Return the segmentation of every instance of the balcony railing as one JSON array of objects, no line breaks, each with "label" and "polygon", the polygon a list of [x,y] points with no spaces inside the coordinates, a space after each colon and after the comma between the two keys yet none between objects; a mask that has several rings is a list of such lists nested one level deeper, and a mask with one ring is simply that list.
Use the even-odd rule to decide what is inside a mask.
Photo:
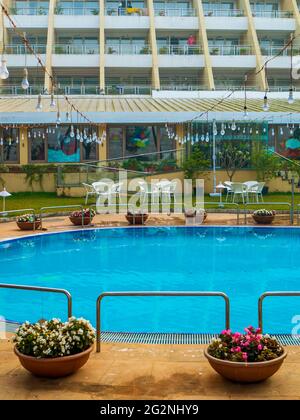
[{"label": "balcony railing", "polygon": [[96,8],[81,6],[69,8],[62,7],[58,5],[55,9],[54,11],[55,15],[70,15],[68,16],[77,15],[99,15],[99,8],[95,7]]},{"label": "balcony railing", "polygon": [[152,89],[150,84],[148,85],[124,85],[120,84],[108,84],[105,89],[105,93],[109,95],[150,95]]},{"label": "balcony railing", "polygon": [[163,55],[194,55],[201,54],[202,52],[201,46],[197,45],[181,45],[183,46],[177,45],[166,45],[164,46],[160,46],[158,49],[158,54]]},{"label": "balcony railing", "polygon": [[[25,54],[25,46],[23,45],[7,45],[5,48],[6,53],[9,54],[14,54],[19,55]],[[46,54],[46,44],[38,45],[34,45],[34,43],[31,47],[35,53],[40,54]],[[26,49],[26,53],[30,54],[30,52],[27,47]]]},{"label": "balcony railing", "polygon": [[73,95],[98,95],[102,92],[101,91],[100,87],[96,85],[86,85],[82,84],[78,85],[74,85],[64,84],[58,83],[57,92],[58,94]]},{"label": "balcony railing", "polygon": [[72,55],[76,54],[81,55],[88,55],[99,54],[99,45],[90,45],[92,46],[86,45],[71,45],[59,44],[55,44],[53,47],[53,54],[67,54]]},{"label": "balcony railing", "polygon": [[293,18],[293,12],[287,11],[254,11],[256,10],[252,11],[252,15],[255,17],[272,18]]},{"label": "balcony railing", "polygon": [[209,50],[211,55],[250,55],[252,52],[251,46],[243,45],[237,45],[227,46],[223,45],[225,46],[209,46]]},{"label": "balcony railing", "polygon": [[175,83],[169,82],[171,83],[162,83],[160,87],[160,90],[180,91],[194,91],[207,90],[207,87],[203,86],[205,85],[191,84],[182,84],[174,82]]},{"label": "balcony railing", "polygon": [[[286,49],[282,51],[282,50],[284,47],[284,45],[280,46],[277,46],[261,47],[261,54],[264,56],[272,56],[276,55],[280,53],[281,56],[289,56],[291,55],[291,51],[290,48],[286,48]],[[300,53],[300,49],[294,47],[293,50],[293,56],[295,55],[299,55]]]},{"label": "balcony railing", "polygon": [[[30,85],[28,89],[24,90],[21,86],[21,84],[17,85],[1,85],[0,88],[0,95],[37,95],[44,91],[44,87],[40,85]],[[20,79],[20,84],[21,82],[21,77]]]},{"label": "balcony railing", "polygon": [[195,9],[191,8],[190,9],[178,8],[171,9],[167,8],[155,8],[154,12],[156,17],[157,16],[176,17],[194,17],[196,16],[196,12]]},{"label": "balcony railing", "polygon": [[[230,82],[230,81],[215,80],[215,90],[243,90],[244,88],[244,86],[243,81],[234,81]],[[254,86],[249,86],[248,84],[247,89],[248,90],[252,90],[254,91],[258,89]]]},{"label": "balcony railing", "polygon": [[149,45],[141,45],[127,44],[124,44],[120,45],[107,45],[105,46],[105,50],[106,54],[126,55],[127,53],[128,55],[135,54],[151,54],[151,50]]},{"label": "balcony railing", "polygon": [[[268,90],[272,92],[288,92],[290,88],[290,84],[288,83],[277,86],[268,86]],[[299,91],[300,89],[300,87],[297,87],[293,86],[293,90],[295,91]]]},{"label": "balcony railing", "polygon": [[244,15],[244,11],[240,9],[224,10],[220,9],[217,9],[213,10],[204,10],[204,16],[209,17],[243,17]]},{"label": "balcony railing", "polygon": [[10,8],[10,14],[13,15],[34,15],[43,16],[48,15],[48,13],[49,9],[45,7],[39,6],[41,7],[14,7]]},{"label": "balcony railing", "polygon": [[105,9],[105,15],[112,16],[148,16],[148,9],[146,8],[139,8],[135,7],[131,8],[111,7]]}]

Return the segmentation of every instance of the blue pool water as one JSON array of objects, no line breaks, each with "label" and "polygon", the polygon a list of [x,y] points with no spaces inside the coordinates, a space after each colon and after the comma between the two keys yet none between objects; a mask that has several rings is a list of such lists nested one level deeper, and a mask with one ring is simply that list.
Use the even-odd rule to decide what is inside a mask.
[{"label": "blue pool water", "polygon": [[[300,290],[300,230],[295,228],[212,227],[168,227],[127,229],[119,228],[70,232],[29,237],[0,243],[0,282],[65,288],[71,292],[74,300],[73,315],[87,317],[95,326],[95,304],[97,296],[104,291],[164,290],[209,291],[222,291],[229,295],[231,303],[231,325],[233,330],[240,330],[250,324],[257,325],[257,300],[261,293],[272,290]],[[103,299],[102,325],[105,330],[135,332],[217,332],[224,327],[224,303],[221,298],[189,297],[119,297]],[[62,318],[66,317],[66,298],[61,295],[0,289],[0,314],[9,320],[30,321],[57,316]],[[266,298],[264,305],[264,328],[271,332],[290,333],[293,327],[292,318],[300,312],[300,298]]]}]

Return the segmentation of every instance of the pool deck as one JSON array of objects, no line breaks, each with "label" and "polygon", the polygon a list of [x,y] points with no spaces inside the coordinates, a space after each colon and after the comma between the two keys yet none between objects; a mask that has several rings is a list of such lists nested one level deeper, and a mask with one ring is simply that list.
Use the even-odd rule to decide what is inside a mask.
[{"label": "pool deck", "polygon": [[[287,346],[288,357],[277,374],[263,383],[243,385],[229,382],[214,372],[203,355],[204,345],[164,345],[109,343],[102,344],[102,353],[93,352],[87,365],[75,374],[63,379],[54,379],[36,378],[23,369],[13,351],[13,345],[8,339],[0,340],[0,400],[29,399],[96,399],[100,400],[131,399],[172,399],[300,399],[300,347]],[[50,232],[81,229],[70,225],[68,218],[63,216],[45,219],[44,227]],[[128,226],[123,215],[97,215],[95,219],[97,227],[120,226]],[[173,216],[159,215],[149,217],[147,225],[185,225],[184,216]],[[14,222],[0,223],[0,240],[27,235],[34,232],[19,231]],[[236,225],[236,215],[227,214],[209,214],[206,225]],[[35,234],[43,233],[39,230]]]},{"label": "pool deck", "polygon": [[[54,216],[43,219],[43,227],[46,231],[37,230],[36,232],[30,231],[20,231],[15,222],[0,223],[0,240],[8,239],[14,237],[18,237],[35,234],[39,234],[47,232],[58,232],[66,230],[80,230],[82,227],[73,226],[67,216]],[[158,214],[156,215],[151,215],[147,221],[146,226],[175,226],[185,225],[185,217],[179,214],[171,215]],[[115,215],[96,215],[93,221],[94,225],[90,228],[113,227],[127,227],[128,223],[124,215],[117,214]],[[210,213],[203,225],[237,225],[237,219],[236,214],[228,213]],[[287,226],[289,215],[277,215],[273,225],[278,226]],[[244,215],[240,214],[240,225],[244,226]],[[248,217],[248,224],[253,225],[252,217]]]},{"label": "pool deck", "polygon": [[89,362],[80,370],[69,377],[57,379],[36,378],[22,368],[13,352],[12,343],[7,340],[0,340],[0,400],[27,399],[33,400],[44,399],[54,400],[63,399],[92,399],[97,400],[132,399],[136,400],[167,399],[173,400],[186,399],[300,399],[300,347],[287,347],[288,356],[280,370],[273,377],[262,383],[256,384],[238,384],[227,381],[214,372],[203,355],[204,345],[153,345],[114,343],[103,344],[101,353],[92,353]]}]

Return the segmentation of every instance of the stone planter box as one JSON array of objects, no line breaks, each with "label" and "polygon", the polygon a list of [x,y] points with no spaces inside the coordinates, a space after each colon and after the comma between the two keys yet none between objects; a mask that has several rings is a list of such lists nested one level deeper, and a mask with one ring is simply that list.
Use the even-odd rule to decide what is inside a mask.
[{"label": "stone planter box", "polygon": [[16,222],[20,230],[35,230],[39,228],[41,223],[38,219],[37,221],[33,222]]}]

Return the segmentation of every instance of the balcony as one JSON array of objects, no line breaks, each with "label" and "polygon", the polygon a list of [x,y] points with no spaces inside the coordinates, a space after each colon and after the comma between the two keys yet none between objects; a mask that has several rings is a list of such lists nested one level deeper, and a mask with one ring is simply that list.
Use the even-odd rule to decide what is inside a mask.
[{"label": "balcony", "polygon": [[148,9],[146,8],[140,8],[134,7],[130,8],[110,7],[109,7],[105,9],[105,15],[110,16],[148,16]]},{"label": "balcony", "polygon": [[[34,8],[36,7],[15,7],[10,9],[10,13],[15,21],[17,22],[19,28],[47,28],[48,24],[48,8],[42,7]],[[4,20],[4,24],[6,28],[11,28],[11,24],[9,20],[5,16]]]},{"label": "balcony", "polygon": [[[24,61],[25,49],[24,45],[7,45],[5,49],[5,53],[7,54],[10,67],[24,67],[25,63]],[[39,54],[42,60],[45,60],[46,50],[46,45],[31,45],[32,48],[36,54]],[[36,67],[37,63],[35,56],[29,53],[27,48],[27,67]]]},{"label": "balcony", "polygon": [[240,55],[251,55],[252,51],[251,46],[245,45],[227,45],[229,46],[223,45],[219,45],[221,46],[209,46],[209,51],[211,55],[223,55],[221,56],[228,55],[235,55],[233,56]]},{"label": "balcony", "polygon": [[212,10],[204,10],[204,16],[207,17],[241,17],[245,16],[244,11],[241,9],[232,9],[228,10],[220,9],[214,9]]},{"label": "balcony", "polygon": [[53,47],[53,54],[68,54],[72,55],[76,54],[79,55],[88,55],[99,54],[99,45],[77,45],[59,44],[55,44]]},{"label": "balcony", "polygon": [[209,48],[212,64],[213,67],[226,68],[234,68],[232,67],[241,68],[252,68],[256,67],[256,58],[252,51],[251,46],[245,45],[216,45],[216,46],[210,44]]},{"label": "balcony", "polygon": [[89,7],[83,6],[85,5],[69,8],[62,7],[58,5],[55,9],[54,14],[57,15],[62,15],[73,16],[80,15],[78,16],[91,15],[99,15],[99,9],[98,7],[92,8],[94,7]]},{"label": "balcony", "polygon": [[105,89],[105,93],[108,95],[150,95],[152,90],[151,84],[147,85],[122,85],[122,83],[118,83],[120,84],[108,84]]},{"label": "balcony", "polygon": [[101,94],[101,90],[99,86],[95,85],[86,85],[82,84],[78,85],[70,85],[58,83],[58,87],[57,92],[58,94],[73,95],[97,95]]},{"label": "balcony", "polygon": [[[296,22],[293,16],[293,13],[288,11],[272,11],[254,10],[252,13],[254,20],[256,30],[267,31],[284,31],[291,32],[296,29]],[[274,20],[276,19],[276,25],[274,21]]]},{"label": "balcony", "polygon": [[10,13],[11,15],[36,16],[44,16],[48,15],[49,9],[45,7],[39,6],[41,7],[14,7],[10,8]]},{"label": "balcony", "polygon": [[[198,45],[163,45],[158,48],[158,61],[159,67],[170,68],[176,67],[185,68],[204,67],[204,58],[202,54],[202,48]],[[182,57],[190,56],[187,59]]]},{"label": "balcony", "polygon": [[289,11],[270,11],[257,10],[252,11],[252,17],[267,18],[272,18],[270,19],[278,18],[282,19],[283,18],[293,18],[293,13]]},{"label": "balcony", "polygon": [[[57,44],[53,46],[53,54],[52,65],[55,67],[99,67],[99,45],[75,45],[61,44]],[[72,55],[72,59],[70,59],[70,55]],[[86,56],[90,57],[86,60]]]},{"label": "balcony", "polygon": [[207,86],[191,83],[192,84],[187,83],[183,83],[183,84],[175,82],[174,83],[170,82],[168,83],[161,83],[160,90],[163,91],[196,91],[207,90]]},{"label": "balcony", "polygon": [[54,24],[55,28],[62,29],[72,28],[87,29],[99,29],[99,9],[97,8],[87,7],[83,6],[70,8],[63,8],[58,6],[55,10],[55,15]]},{"label": "balcony", "polygon": [[134,67],[147,68],[152,67],[152,59],[151,50],[149,45],[125,44],[121,45],[106,45],[105,50],[106,54],[105,57],[105,67],[121,67],[125,68]]},{"label": "balcony", "polygon": [[[268,68],[279,69],[289,69],[291,64],[291,52],[290,48],[288,48],[283,51],[284,45],[281,46],[273,46],[265,47],[261,46],[261,53],[264,58],[266,61],[269,57],[278,56],[268,63]],[[293,56],[298,56],[300,53],[300,49],[295,47],[293,49]]]},{"label": "balcony", "polygon": [[112,54],[123,55],[142,54],[151,54],[151,50],[149,45],[143,45],[127,44],[123,44],[121,45],[106,45],[105,48],[105,53],[110,55]]},{"label": "balcony", "polygon": [[21,86],[21,76],[20,79],[20,84],[18,85],[1,85],[0,88],[0,95],[14,95],[12,96],[21,95],[37,95],[43,92],[44,88],[45,87],[41,86],[30,85],[28,89],[24,90]]},{"label": "balcony", "polygon": [[187,9],[179,8],[171,8],[173,9],[165,8],[161,8],[157,7],[154,11],[155,15],[155,25],[156,29],[172,29],[176,28],[178,30],[198,30],[198,19],[195,9],[191,8]]},{"label": "balcony", "polygon": [[[5,48],[6,53],[9,54],[19,55],[23,55],[25,54],[25,50],[26,48],[26,53],[29,54],[29,50],[23,45],[16,45],[10,44],[12,45],[7,45]],[[42,44],[44,45],[31,45],[31,47],[36,54],[46,54],[46,44]]]},{"label": "balcony", "polygon": [[128,29],[132,30],[133,29],[149,29],[150,23],[148,13],[148,9],[144,8],[131,8],[140,11],[133,13],[128,13],[128,9],[122,9],[114,8],[110,7],[105,9],[105,29]]},{"label": "balcony", "polygon": [[155,8],[154,12],[155,16],[170,17],[195,17],[196,15],[196,10],[192,8],[187,9],[179,8],[170,9],[168,8]]}]

